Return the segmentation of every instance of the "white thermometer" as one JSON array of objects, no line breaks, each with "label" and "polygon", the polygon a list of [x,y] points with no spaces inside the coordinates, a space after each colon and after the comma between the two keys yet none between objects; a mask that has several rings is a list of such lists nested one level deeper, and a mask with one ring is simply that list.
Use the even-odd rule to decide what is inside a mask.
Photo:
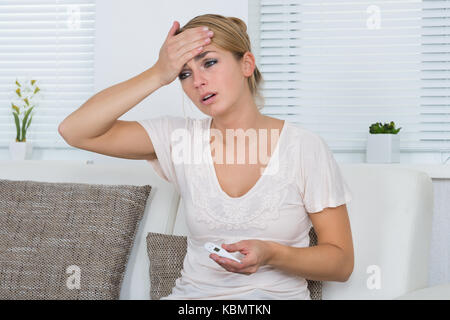
[{"label": "white thermometer", "polygon": [[224,249],[210,242],[206,243],[205,243],[204,247],[208,252],[216,254],[222,257],[228,258],[238,262],[241,263],[243,263],[238,259],[236,258],[227,251]]}]

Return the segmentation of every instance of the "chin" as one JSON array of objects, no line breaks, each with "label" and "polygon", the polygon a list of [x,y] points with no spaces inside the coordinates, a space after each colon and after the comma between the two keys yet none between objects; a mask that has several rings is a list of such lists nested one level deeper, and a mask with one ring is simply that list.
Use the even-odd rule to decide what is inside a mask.
[{"label": "chin", "polygon": [[216,104],[211,104],[213,105],[203,106],[203,105],[198,109],[204,113],[211,116],[216,116],[224,112],[223,107],[222,109]]}]

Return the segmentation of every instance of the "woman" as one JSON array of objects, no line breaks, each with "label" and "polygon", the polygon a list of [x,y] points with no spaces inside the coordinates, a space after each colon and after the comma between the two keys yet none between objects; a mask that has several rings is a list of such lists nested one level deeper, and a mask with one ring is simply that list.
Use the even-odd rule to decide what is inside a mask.
[{"label": "woman", "polygon": [[[95,95],[62,122],[58,130],[68,143],[79,148],[112,156],[131,159],[147,159],[164,179],[174,184],[184,201],[188,235],[188,247],[181,276],[167,299],[310,299],[306,279],[325,281],[347,281],[353,270],[353,246],[349,221],[345,203],[351,200],[351,194],[327,145],[321,137],[292,123],[263,115],[259,111],[262,106],[259,88],[262,78],[256,65],[244,22],[238,18],[207,14],[193,18],[181,30],[177,21],[172,25],[154,66],[134,78],[106,89]],[[137,121],[122,121],[117,119],[155,90],[172,82],[177,76],[180,80],[183,90],[198,108],[209,117],[199,119],[165,116]],[[206,242],[213,242],[241,259],[241,263],[205,251],[204,246]],[[190,146],[200,146],[201,162],[187,157],[186,140]],[[309,247],[309,230],[313,226],[318,238],[318,246]],[[246,160],[255,155],[255,148],[268,157],[254,162]],[[233,145],[249,133],[249,140],[235,150]],[[184,141],[181,145],[177,138],[180,132]],[[181,148],[182,161],[175,156]],[[243,152],[245,161],[238,161]]]}]

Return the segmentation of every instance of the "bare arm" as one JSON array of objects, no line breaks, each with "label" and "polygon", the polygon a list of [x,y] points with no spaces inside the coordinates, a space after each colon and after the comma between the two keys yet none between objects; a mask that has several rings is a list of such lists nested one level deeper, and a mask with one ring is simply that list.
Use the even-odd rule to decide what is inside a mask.
[{"label": "bare arm", "polygon": [[78,109],[65,118],[58,128],[61,135],[69,144],[76,144],[82,140],[95,138],[104,134],[115,124],[116,120],[148,96],[162,86],[158,76],[153,67],[128,80],[112,86],[99,92],[89,99]]},{"label": "bare arm", "polygon": [[201,52],[206,39],[213,37],[200,27],[188,30],[175,35],[180,23],[175,22],[172,26],[160,51],[158,60],[153,67],[130,79],[103,90],[93,96],[78,109],[64,119],[58,128],[60,135],[65,139],[67,143],[75,147],[111,156],[132,159],[155,159],[156,157],[153,145],[144,128],[136,121],[122,121],[117,119],[152,93],[161,87],[171,83],[179,74],[184,64]]},{"label": "bare arm", "polygon": [[346,204],[335,208],[327,208],[319,213],[309,214],[318,238],[318,242],[317,246],[300,248],[285,246],[275,242],[270,242],[272,254],[268,264],[280,269],[297,274],[307,279],[322,281],[338,281],[343,282],[347,281],[353,271],[354,261],[354,256],[352,239]]},{"label": "bare arm", "polygon": [[255,273],[260,266],[267,265],[299,276],[310,280],[347,282],[353,270],[354,258],[352,238],[346,205],[345,204],[335,208],[327,208],[318,213],[310,214],[311,220],[318,238],[318,246],[298,248],[285,245],[272,241],[266,241],[254,239],[244,240],[231,244],[222,244],[222,248],[230,252],[238,251],[245,255],[240,264],[230,259],[211,254],[211,258],[228,271],[249,274]]}]

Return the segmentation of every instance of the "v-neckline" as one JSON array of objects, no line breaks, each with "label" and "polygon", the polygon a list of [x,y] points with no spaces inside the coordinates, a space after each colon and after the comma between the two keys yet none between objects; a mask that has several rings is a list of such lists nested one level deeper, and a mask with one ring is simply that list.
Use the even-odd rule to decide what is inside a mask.
[{"label": "v-neckline", "polygon": [[207,150],[208,148],[208,157],[209,167],[213,176],[213,179],[220,193],[223,193],[224,197],[230,200],[239,200],[243,199],[253,192],[253,190],[262,182],[260,182],[264,177],[266,172],[273,162],[272,158],[279,156],[279,148],[281,142],[288,123],[288,121],[284,120],[283,126],[276,146],[274,151],[270,157],[267,165],[264,169],[263,172],[256,182],[246,193],[241,196],[237,197],[232,197],[225,192],[220,185],[214,165],[212,154],[210,139],[211,139],[211,129],[212,117],[210,117],[208,123],[207,133],[208,141],[207,140],[208,145]]}]

